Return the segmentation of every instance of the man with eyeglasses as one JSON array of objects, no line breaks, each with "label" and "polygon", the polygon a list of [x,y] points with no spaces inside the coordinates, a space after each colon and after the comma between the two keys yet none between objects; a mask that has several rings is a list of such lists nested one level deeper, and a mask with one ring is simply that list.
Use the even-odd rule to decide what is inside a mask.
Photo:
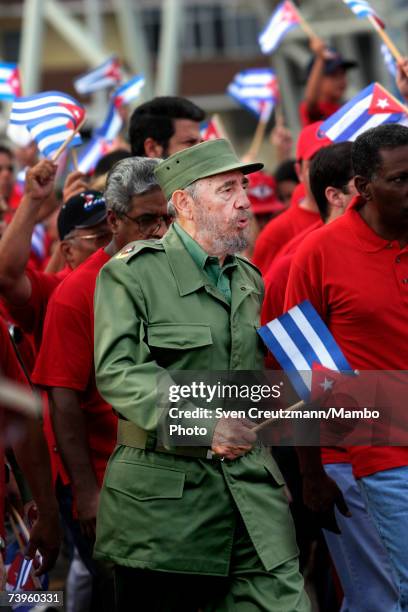
[{"label": "man with eyeglasses", "polygon": [[[93,298],[96,278],[101,267],[118,251],[134,240],[162,238],[170,222],[166,201],[153,173],[159,160],[147,158],[128,158],[118,162],[109,172],[104,196],[107,204],[107,221],[113,237],[107,246],[98,250],[68,276],[55,291],[49,303],[44,326],[44,337],[33,375],[33,382],[48,389],[52,402],[52,418],[58,446],[69,474],[79,521],[72,524],[78,549],[85,564],[96,579],[94,585],[103,595],[102,609],[112,610],[109,585],[104,574],[91,558],[95,535],[96,515],[100,490],[107,462],[116,442],[117,420],[110,405],[100,396],[95,383],[93,355]],[[85,243],[92,234],[90,230],[78,229],[62,238],[68,247],[74,241],[79,240]],[[59,498],[70,500],[71,489],[60,487]],[[89,248],[89,244],[83,244],[82,249]]]}]

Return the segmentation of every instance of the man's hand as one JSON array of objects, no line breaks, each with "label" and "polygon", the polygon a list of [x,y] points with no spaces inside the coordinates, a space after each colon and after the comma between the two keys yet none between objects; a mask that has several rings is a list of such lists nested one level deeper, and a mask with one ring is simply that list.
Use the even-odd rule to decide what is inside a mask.
[{"label": "man's hand", "polygon": [[281,161],[283,161],[290,158],[292,154],[293,143],[293,139],[292,132],[283,124],[282,120],[277,121],[275,126],[272,130],[270,136],[270,140],[271,144],[275,147],[278,159]]},{"label": "man's hand", "polygon": [[57,165],[49,160],[41,160],[38,164],[27,170],[25,181],[25,186],[24,195],[28,197],[32,201],[43,202],[49,198],[53,192],[54,188],[54,182],[57,169]]},{"label": "man's hand", "polygon": [[96,536],[96,521],[99,499],[99,490],[95,489],[94,491],[75,492],[75,498],[78,515],[78,517],[83,534],[92,541],[94,541]]},{"label": "man's hand", "polygon": [[407,102],[408,100],[408,58],[403,58],[397,65],[397,71],[396,80],[397,86],[401,94]]},{"label": "man's hand", "polygon": [[60,527],[58,511],[56,509],[44,515],[39,515],[34,524],[30,532],[30,538],[26,552],[26,556],[33,559],[37,550],[38,550],[42,557],[42,561],[40,567],[35,570],[35,575],[39,576],[51,570],[55,564],[58,556],[61,539]]},{"label": "man's hand", "polygon": [[306,506],[318,515],[320,526],[339,535],[341,532],[337,524],[335,513],[335,506],[345,516],[350,517],[351,515],[341,491],[333,479],[331,479],[322,469],[322,471],[303,474],[303,500]]},{"label": "man's hand", "polygon": [[249,421],[245,419],[231,419],[221,418],[214,431],[212,446],[212,451],[216,454],[228,459],[233,460],[249,452],[257,439],[256,433],[252,431],[253,424]]},{"label": "man's hand", "polygon": [[334,53],[328,49],[326,43],[321,39],[317,37],[310,38],[310,48],[316,56],[325,60],[332,59],[335,57],[335,53]]},{"label": "man's hand", "polygon": [[64,203],[73,196],[89,189],[88,180],[86,175],[79,171],[75,171],[68,174],[65,181],[63,189],[63,201]]}]

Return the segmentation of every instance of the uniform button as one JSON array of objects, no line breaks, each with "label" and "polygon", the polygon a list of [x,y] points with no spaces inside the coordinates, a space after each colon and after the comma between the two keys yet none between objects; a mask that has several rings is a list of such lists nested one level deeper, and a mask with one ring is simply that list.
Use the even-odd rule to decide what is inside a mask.
[{"label": "uniform button", "polygon": [[58,451],[58,449],[55,445],[53,448],[53,452],[57,453]]},{"label": "uniform button", "polygon": [[400,257],[398,256],[395,261],[397,262],[395,263],[400,263],[401,261]]},{"label": "uniform button", "polygon": [[408,278],[406,278],[402,280],[403,285],[404,284],[408,284]]},{"label": "uniform button", "polygon": [[392,249],[393,247],[392,243],[388,243],[386,248],[388,249]]}]

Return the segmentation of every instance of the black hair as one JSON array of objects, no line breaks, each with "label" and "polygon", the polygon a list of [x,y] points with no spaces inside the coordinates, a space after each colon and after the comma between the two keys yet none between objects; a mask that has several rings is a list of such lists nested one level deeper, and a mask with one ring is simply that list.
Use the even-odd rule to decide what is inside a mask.
[{"label": "black hair", "polygon": [[382,162],[380,152],[382,150],[390,150],[404,146],[408,146],[408,128],[398,124],[386,124],[368,130],[360,135],[353,144],[352,149],[352,162],[355,175],[359,175],[371,181]]},{"label": "black hair", "polygon": [[315,154],[311,162],[309,172],[309,177],[310,187],[317,205],[323,221],[326,221],[329,213],[328,207],[329,205],[325,193],[327,187],[334,187],[343,191],[343,193],[347,193],[347,184],[354,175],[351,156],[352,146],[352,142],[342,142],[324,147]]},{"label": "black hair", "polygon": [[131,157],[131,153],[125,149],[118,149],[108,153],[101,158],[98,162],[95,167],[93,176],[96,178],[105,174],[119,161],[126,158]]},{"label": "black hair", "polygon": [[166,150],[168,146],[168,142],[175,132],[173,119],[186,119],[194,121],[198,123],[204,120],[205,116],[205,112],[199,107],[189,100],[185,98],[173,96],[157,97],[137,107],[131,116],[129,130],[129,139],[133,156],[145,156],[144,143],[147,138],[152,138]]},{"label": "black hair", "polygon": [[14,158],[14,154],[12,150],[8,147],[6,145],[0,144],[0,154],[5,154],[9,156],[12,160]]},{"label": "black hair", "polygon": [[295,165],[297,160],[291,159],[288,160],[284,161],[278,165],[274,172],[274,177],[277,183],[284,181],[291,181],[299,184],[299,179],[296,172]]}]

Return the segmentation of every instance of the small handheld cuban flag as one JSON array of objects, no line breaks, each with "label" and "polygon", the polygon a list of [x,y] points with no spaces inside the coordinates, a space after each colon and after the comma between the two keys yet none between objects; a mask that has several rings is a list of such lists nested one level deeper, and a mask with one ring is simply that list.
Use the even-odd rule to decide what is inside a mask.
[{"label": "small handheld cuban flag", "polygon": [[271,69],[267,68],[258,68],[245,70],[237,74],[227,89],[227,93],[243,106],[257,115],[262,121],[267,122],[275,106],[279,99],[279,91],[278,84],[275,72]]},{"label": "small handheld cuban flag", "polygon": [[139,97],[141,91],[145,83],[145,79],[143,75],[137,75],[120,86],[113,92],[112,97],[113,102],[116,107],[120,107],[123,105],[128,104],[134,100]]},{"label": "small handheld cuban flag", "polygon": [[121,81],[122,77],[120,62],[116,56],[113,56],[95,68],[85,73],[74,80],[74,86],[76,91],[80,94],[84,95],[103,89],[116,86]]},{"label": "small handheld cuban flag", "polygon": [[288,376],[300,397],[306,402],[310,400],[312,389],[312,372],[316,364],[337,372],[354,372],[331,333],[315,309],[309,301],[304,301],[291,309],[287,312],[258,329],[258,333],[267,347],[272,353]]},{"label": "small handheld cuban flag", "polygon": [[381,43],[381,52],[383,57],[384,63],[390,75],[395,79],[397,74],[397,65],[395,60],[393,56],[385,43]]},{"label": "small handheld cuban flag", "polygon": [[280,3],[271,17],[263,31],[259,34],[258,41],[261,49],[264,54],[266,54],[274,52],[288,32],[299,25],[300,21],[298,12],[292,2],[287,0]]},{"label": "small handheld cuban flag", "polygon": [[200,125],[200,134],[203,141],[211,140],[221,138],[225,138],[225,134],[219,118],[217,114],[214,114],[210,120],[205,122]]},{"label": "small handheld cuban flag", "polygon": [[322,124],[319,131],[330,139],[334,143],[346,141],[353,141],[361,134],[371,128],[387,123],[401,123],[406,117],[407,108],[401,103],[381,85],[377,83],[372,83],[353,98],[325,121]]},{"label": "small handheld cuban flag", "polygon": [[19,69],[17,64],[0,62],[0,99],[7,100],[12,100],[21,95],[21,87]]},{"label": "small handheld cuban flag", "polygon": [[107,114],[102,125],[98,128],[94,130],[91,140],[78,157],[78,170],[86,174],[92,172],[100,159],[109,152],[111,148],[111,144],[119,133],[123,126],[123,120],[115,105],[111,102],[109,105]]},{"label": "small handheld cuban flag", "polygon": [[365,18],[372,17],[378,25],[383,29],[385,28],[385,24],[381,19],[376,12],[367,1],[363,0],[343,0],[344,2],[358,18]]},{"label": "small handheld cuban flag", "polygon": [[[13,103],[10,116],[10,125],[25,126],[31,135],[32,139],[36,141],[39,151],[47,158],[64,143],[80,125],[85,117],[85,109],[73,98],[67,94],[56,91],[51,91],[16,99]],[[78,133],[71,142],[69,146],[76,146],[82,143]]]}]

